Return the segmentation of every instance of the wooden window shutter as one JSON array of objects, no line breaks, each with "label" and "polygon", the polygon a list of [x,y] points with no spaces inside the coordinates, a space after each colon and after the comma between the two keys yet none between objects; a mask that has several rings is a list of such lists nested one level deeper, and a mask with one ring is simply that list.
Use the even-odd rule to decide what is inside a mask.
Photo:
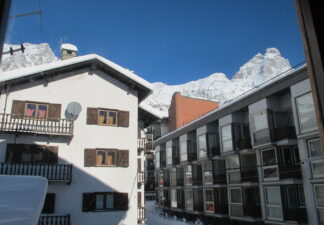
[{"label": "wooden window shutter", "polygon": [[118,154],[117,166],[124,167],[128,167],[129,165],[129,150],[120,150],[119,149]]},{"label": "wooden window shutter", "polygon": [[143,171],[142,170],[141,165],[141,159],[139,158],[138,157],[137,162],[138,166],[137,167],[139,172]]},{"label": "wooden window shutter", "polygon": [[7,144],[6,153],[6,163],[19,163],[21,160],[21,153],[23,149],[22,150],[22,145],[18,144]]},{"label": "wooden window shutter", "polygon": [[122,193],[114,192],[114,208],[117,210],[128,210],[128,193]]},{"label": "wooden window shutter", "polygon": [[45,148],[46,161],[47,163],[54,164],[58,163],[58,146],[48,146]]},{"label": "wooden window shutter", "polygon": [[48,115],[48,119],[50,119],[57,120],[61,118],[61,104],[49,104]]},{"label": "wooden window shutter", "polygon": [[87,111],[87,124],[98,124],[98,109],[96,108],[89,108],[88,106]]},{"label": "wooden window shutter", "polygon": [[86,212],[95,211],[96,203],[96,198],[94,193],[83,193],[83,208],[82,206],[83,212]]},{"label": "wooden window shutter", "polygon": [[129,127],[129,111],[118,111],[118,126],[121,127]]},{"label": "wooden window shutter", "polygon": [[15,100],[13,100],[11,114],[13,114],[15,118],[16,117],[22,117],[24,116],[25,108],[25,101]]},{"label": "wooden window shutter", "polygon": [[42,213],[51,214],[49,213],[54,213],[55,209],[55,193],[47,193],[46,196],[44,204],[42,211]]},{"label": "wooden window shutter", "polygon": [[84,166],[96,166],[96,149],[85,149],[84,152]]}]

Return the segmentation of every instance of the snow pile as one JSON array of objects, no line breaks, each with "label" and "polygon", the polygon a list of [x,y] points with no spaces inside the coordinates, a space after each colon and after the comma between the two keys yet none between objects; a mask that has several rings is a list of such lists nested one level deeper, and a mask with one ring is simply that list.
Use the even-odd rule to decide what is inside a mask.
[{"label": "snow pile", "polygon": [[35,176],[0,176],[0,225],[37,225],[41,211],[42,210],[47,190],[48,182],[46,178]]},{"label": "snow pile", "polygon": [[[3,55],[2,60],[0,67],[0,71],[8,71],[25,67],[40,65],[53,62],[58,60],[58,59],[54,54],[52,50],[48,44],[46,43],[36,44],[24,43],[23,45],[25,48],[24,54],[22,51],[16,52],[15,51],[13,55],[7,54]],[[12,49],[17,49],[21,47],[20,45],[14,45],[4,44],[3,49],[4,52],[9,51],[10,47],[14,48]]]},{"label": "snow pile", "polygon": [[145,202],[146,216],[146,220],[147,218],[146,224],[149,225],[205,225],[199,220],[198,220],[194,222],[188,222],[183,218],[177,218],[176,216],[172,217],[167,215],[161,211],[162,210],[158,208],[155,202],[156,201],[147,201]]},{"label": "snow pile", "polygon": [[234,75],[232,79],[228,79],[226,75],[222,73],[215,73],[205,78],[178,85],[169,85],[159,82],[153,83],[153,92],[145,101],[145,103],[155,108],[165,112],[168,110],[172,96],[174,92],[179,92],[183,95],[197,98],[201,98],[218,102],[223,103],[240,95],[245,92],[278,75],[290,69],[291,67],[288,60],[286,58],[282,57],[279,50],[275,48],[268,48],[264,55],[259,53],[241,67],[239,71]]}]

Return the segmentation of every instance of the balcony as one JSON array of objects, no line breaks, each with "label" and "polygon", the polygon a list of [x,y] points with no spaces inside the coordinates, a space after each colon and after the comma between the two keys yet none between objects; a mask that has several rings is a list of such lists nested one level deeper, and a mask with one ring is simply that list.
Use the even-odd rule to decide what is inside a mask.
[{"label": "balcony", "polygon": [[145,222],[145,208],[143,207],[139,207],[137,211],[137,215],[138,223],[140,224],[144,224]]},{"label": "balcony", "polygon": [[20,163],[14,164],[4,163],[0,163],[0,174],[3,175],[18,175],[37,176],[41,176],[46,178],[50,181],[63,182],[67,182],[67,184],[70,184],[72,179],[72,165],[68,164],[28,164]]},{"label": "balcony", "polygon": [[41,215],[39,219],[38,225],[71,225],[70,216],[70,214],[66,214],[68,215],[64,215],[58,216],[59,215],[54,216],[46,215]]},{"label": "balcony", "polygon": [[137,174],[137,181],[138,185],[144,184],[145,182],[145,178],[144,180],[145,175],[144,177],[144,172],[142,172],[138,171]]},{"label": "balcony", "polygon": [[6,114],[0,113],[0,132],[11,133],[26,133],[44,135],[67,136],[73,136],[73,120],[61,119],[56,119],[58,118],[53,119],[47,118],[48,119],[30,118],[20,118],[11,114]]}]

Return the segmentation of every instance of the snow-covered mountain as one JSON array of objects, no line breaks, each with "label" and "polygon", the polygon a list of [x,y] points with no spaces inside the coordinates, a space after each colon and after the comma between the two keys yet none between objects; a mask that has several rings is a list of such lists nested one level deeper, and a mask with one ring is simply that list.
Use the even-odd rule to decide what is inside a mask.
[{"label": "snow-covered mountain", "polygon": [[206,99],[223,103],[235,97],[280,74],[290,69],[291,67],[287,58],[282,57],[279,50],[275,48],[267,48],[265,54],[259,53],[241,67],[239,71],[229,80],[226,75],[222,73],[215,73],[205,78],[183,84],[175,85],[169,85],[159,82],[153,83],[153,92],[145,101],[145,103],[164,112],[168,110],[171,100],[171,98],[174,92],[179,92],[183,95],[193,97]]},{"label": "snow-covered mountain", "polygon": [[[2,60],[0,67],[1,72],[2,71],[7,71],[16,69],[35,65],[39,65],[52,62],[58,60],[58,59],[54,54],[52,50],[48,44],[47,43],[35,44],[25,43],[22,45],[26,48],[25,49],[24,53],[20,52],[22,51],[16,52],[12,55],[8,54],[3,55]],[[11,46],[14,50],[20,48],[20,45],[14,45],[4,44],[3,52],[8,51]]]},{"label": "snow-covered mountain", "polygon": [[[204,78],[186,83],[177,85],[169,85],[159,82],[153,83],[153,93],[142,103],[151,106],[154,108],[162,111],[165,116],[171,102],[171,98],[174,92],[179,92],[183,95],[198,98],[206,99],[223,103],[234,98],[239,95],[291,68],[289,62],[286,58],[282,57],[279,50],[275,48],[268,48],[264,54],[259,53],[257,54],[240,68],[238,72],[232,76],[232,80],[222,73],[216,73]],[[3,56],[2,63],[0,66],[1,71],[6,71],[28,66],[37,65],[53,62],[58,60],[47,43],[37,44],[24,43],[25,48],[25,52],[15,52],[13,56],[9,54]],[[14,49],[19,48],[21,45],[4,45],[4,51],[8,51],[10,46]]]}]

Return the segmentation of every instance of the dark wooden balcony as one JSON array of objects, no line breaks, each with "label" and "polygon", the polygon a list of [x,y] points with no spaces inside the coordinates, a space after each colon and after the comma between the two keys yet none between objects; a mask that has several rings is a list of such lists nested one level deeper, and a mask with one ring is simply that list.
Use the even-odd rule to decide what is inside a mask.
[{"label": "dark wooden balcony", "polygon": [[38,225],[71,225],[70,216],[70,214],[66,214],[68,215],[41,215],[39,219]]},{"label": "dark wooden balcony", "polygon": [[145,208],[143,207],[139,207],[137,211],[137,219],[139,224],[144,224],[145,220]]},{"label": "dark wooden balcony", "polygon": [[53,119],[49,118],[44,119],[36,118],[23,118],[16,116],[12,114],[6,114],[0,113],[0,132],[11,133],[26,133],[44,135],[67,136],[73,136],[73,120],[61,119],[56,119],[58,118]]},{"label": "dark wooden balcony", "polygon": [[295,221],[301,223],[307,222],[307,215],[306,208],[285,208],[284,206],[283,210],[284,216],[284,220],[287,221]]},{"label": "dark wooden balcony", "polygon": [[145,180],[144,177],[145,179],[144,172],[142,172],[138,171],[137,174],[137,181],[138,185],[140,185],[145,183]]},{"label": "dark wooden balcony", "polygon": [[0,174],[3,175],[17,175],[36,176],[40,176],[45,177],[50,181],[57,181],[66,182],[70,185],[72,178],[72,165],[70,164],[31,164],[17,163],[13,164],[5,163],[0,163]]}]

